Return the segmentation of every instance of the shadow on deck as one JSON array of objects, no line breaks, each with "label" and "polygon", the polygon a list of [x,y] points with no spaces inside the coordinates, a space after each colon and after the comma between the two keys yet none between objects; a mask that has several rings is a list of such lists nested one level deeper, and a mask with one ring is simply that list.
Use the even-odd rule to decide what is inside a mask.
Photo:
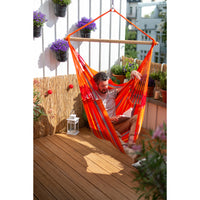
[{"label": "shadow on deck", "polygon": [[65,134],[58,134],[51,136],[40,138],[34,140],[34,199],[45,200],[57,199],[58,200],[67,200],[71,199],[80,200],[86,199],[87,200],[92,199],[99,200],[106,199],[121,200],[136,199],[139,195],[132,188],[137,184],[132,182],[134,177],[132,173],[135,169],[131,166],[132,162],[132,159],[115,148],[110,142],[96,138],[87,128],[82,128],[77,136],[72,136]]}]

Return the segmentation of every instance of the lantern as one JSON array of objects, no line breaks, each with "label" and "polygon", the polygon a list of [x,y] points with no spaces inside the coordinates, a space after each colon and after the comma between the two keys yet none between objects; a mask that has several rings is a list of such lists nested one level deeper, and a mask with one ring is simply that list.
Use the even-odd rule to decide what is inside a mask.
[{"label": "lantern", "polygon": [[73,135],[77,135],[79,132],[79,117],[75,117],[77,116],[75,114],[71,114],[69,118],[67,120],[67,134]]}]

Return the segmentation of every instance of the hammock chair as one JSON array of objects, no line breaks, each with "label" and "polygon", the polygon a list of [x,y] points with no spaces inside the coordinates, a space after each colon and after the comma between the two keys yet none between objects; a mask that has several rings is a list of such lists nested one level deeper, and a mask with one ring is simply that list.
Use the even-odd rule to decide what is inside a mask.
[{"label": "hammock chair", "polygon": [[[71,44],[70,40],[83,41],[85,38],[80,39],[76,38],[70,38],[71,35],[84,28],[88,25],[110,12],[115,12],[152,40],[153,41],[122,41],[95,39],[90,39],[88,38],[84,41],[105,42],[137,43],[152,44],[150,49],[137,71],[142,74],[141,80],[136,79],[132,79],[126,83],[120,84],[115,84],[110,78],[108,82],[109,84],[108,89],[112,89],[116,88],[123,87],[119,93],[115,101],[116,103],[116,115],[120,115],[131,108],[134,108],[133,115],[138,114],[136,125],[135,132],[133,140],[136,142],[140,132],[143,120],[145,108],[146,98],[148,86],[148,82],[151,59],[154,45],[158,44],[154,39],[144,32],[131,22],[119,13],[113,8],[112,8],[87,24],[81,27],[75,31],[70,34],[64,39],[68,41],[73,60],[75,67],[81,95],[83,104],[87,117],[89,125],[91,129],[95,136],[101,139],[109,140],[114,146],[122,152],[125,152],[119,138],[111,122],[107,112],[105,109],[101,99],[98,98],[97,89],[93,77],[97,72],[93,69],[88,66],[88,65]],[[129,134],[128,130],[121,135],[121,139],[126,143],[128,142]]]}]

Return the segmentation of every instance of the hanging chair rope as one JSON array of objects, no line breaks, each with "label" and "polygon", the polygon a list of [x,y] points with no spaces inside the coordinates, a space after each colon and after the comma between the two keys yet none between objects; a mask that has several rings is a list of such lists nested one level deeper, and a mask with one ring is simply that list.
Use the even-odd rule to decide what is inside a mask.
[{"label": "hanging chair rope", "polygon": [[110,10],[104,13],[98,17],[81,27],[76,30],[68,35],[65,39],[67,41],[70,36],[83,29],[87,26],[96,21],[97,20],[110,12],[114,12],[118,14],[120,16],[127,21],[137,29],[144,34],[149,38],[153,41],[145,41],[127,40],[119,40],[101,39],[83,38],[72,37],[71,40],[74,41],[80,41],[97,42],[113,43],[117,43],[134,44],[139,44],[156,45],[159,43],[155,41],[155,39],[150,36],[143,31],[129,20],[122,15],[113,8],[110,9]]}]

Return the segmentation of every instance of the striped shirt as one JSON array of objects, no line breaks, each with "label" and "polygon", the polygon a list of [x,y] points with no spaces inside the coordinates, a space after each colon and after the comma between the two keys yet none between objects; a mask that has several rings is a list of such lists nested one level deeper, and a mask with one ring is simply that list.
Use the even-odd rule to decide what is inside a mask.
[{"label": "striped shirt", "polygon": [[117,90],[115,89],[111,89],[113,90],[107,90],[109,91],[105,94],[102,94],[98,96],[100,97],[107,112],[109,116],[109,117],[116,116],[116,112],[115,99],[117,96]]}]

